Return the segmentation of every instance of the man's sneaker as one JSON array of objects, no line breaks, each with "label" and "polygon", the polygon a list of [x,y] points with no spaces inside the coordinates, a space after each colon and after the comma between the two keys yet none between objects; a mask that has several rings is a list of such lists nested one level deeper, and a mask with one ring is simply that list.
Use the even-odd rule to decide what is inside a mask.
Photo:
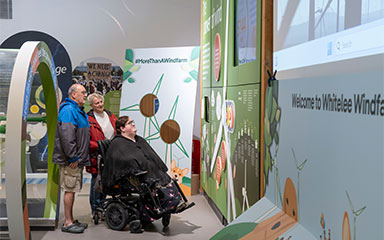
[{"label": "man's sneaker", "polygon": [[66,227],[63,225],[61,229],[63,231],[61,232],[76,233],[83,233],[85,228],[77,225],[73,223],[72,224]]},{"label": "man's sneaker", "polygon": [[85,229],[89,226],[88,225],[87,223],[81,223],[76,219],[77,220],[73,221],[73,224],[77,226],[79,226]]}]

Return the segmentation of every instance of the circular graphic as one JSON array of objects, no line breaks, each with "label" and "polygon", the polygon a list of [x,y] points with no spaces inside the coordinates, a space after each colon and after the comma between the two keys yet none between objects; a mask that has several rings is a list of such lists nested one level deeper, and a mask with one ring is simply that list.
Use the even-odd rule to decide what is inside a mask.
[{"label": "circular graphic", "polygon": [[146,117],[150,117],[154,116],[157,112],[159,108],[159,101],[157,97],[153,94],[147,94],[141,99],[140,104],[140,112]]},{"label": "circular graphic", "polygon": [[221,45],[220,34],[218,33],[217,32],[215,37],[214,54],[214,68],[215,80],[218,81],[219,81],[221,65]]},{"label": "circular graphic", "polygon": [[38,106],[34,104],[35,105],[31,105],[30,109],[31,113],[36,114],[39,112],[39,107]]},{"label": "circular graphic", "polygon": [[342,233],[342,240],[351,240],[351,236],[350,225],[348,214],[346,211],[344,214],[343,220]]},{"label": "circular graphic", "polygon": [[171,144],[175,142],[176,142],[180,135],[180,128],[178,123],[174,120],[171,119],[166,121],[161,125],[160,132],[160,136],[162,140],[166,143]]},{"label": "circular graphic", "polygon": [[[37,89],[35,93],[35,97],[36,103],[41,107],[39,108],[45,109],[45,100],[44,96],[43,87],[41,84]],[[60,88],[58,89],[59,97],[59,102],[61,102],[62,98],[62,93]],[[33,110],[30,111],[33,113],[35,113],[31,111]]]},{"label": "circular graphic", "polygon": [[42,138],[46,135],[47,131],[47,127],[45,123],[42,123],[40,122],[32,125],[31,123],[31,129],[30,133],[31,139],[36,139],[38,140]]}]

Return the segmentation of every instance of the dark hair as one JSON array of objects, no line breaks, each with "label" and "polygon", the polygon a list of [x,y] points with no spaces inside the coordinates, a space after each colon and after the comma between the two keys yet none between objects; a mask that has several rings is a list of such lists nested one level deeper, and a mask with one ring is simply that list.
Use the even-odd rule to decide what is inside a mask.
[{"label": "dark hair", "polygon": [[128,116],[120,116],[116,121],[115,126],[116,124],[116,128],[117,134],[121,135],[121,131],[120,127],[124,127],[127,122],[128,122],[129,118]]}]

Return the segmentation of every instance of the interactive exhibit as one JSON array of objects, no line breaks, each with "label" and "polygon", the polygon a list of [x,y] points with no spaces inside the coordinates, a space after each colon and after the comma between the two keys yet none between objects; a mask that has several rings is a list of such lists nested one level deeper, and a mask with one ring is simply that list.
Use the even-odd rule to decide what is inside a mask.
[{"label": "interactive exhibit", "polygon": [[[254,141],[260,129],[250,136],[240,123],[251,117],[258,120],[259,111],[239,111],[243,97],[239,89],[231,96],[229,84],[236,68],[240,71],[234,80],[243,81],[241,68],[250,65],[253,70],[260,68],[258,64],[251,62],[236,66],[233,48],[239,46],[241,42],[231,40],[234,36],[240,38],[236,26],[249,31],[248,25],[241,27],[243,22],[248,23],[252,17],[241,14],[245,5],[249,12],[254,1],[249,0],[225,1],[203,1],[203,44],[203,102],[214,108],[218,103],[223,104],[217,114],[206,106],[202,121],[203,135],[202,187],[231,223],[210,239],[285,239],[315,239],[328,240],[384,239],[384,178],[384,154],[383,150],[384,138],[384,1],[313,1],[275,0],[273,4],[274,40],[273,66],[277,73],[271,76],[265,95],[265,116],[263,120],[263,147],[262,178],[263,197],[256,203],[249,201],[250,209],[242,208],[242,196],[238,197],[235,182],[245,178],[243,185],[250,200],[251,189],[258,190],[257,179],[248,182],[248,174],[238,174],[239,164],[236,160],[236,144],[246,135],[248,143]],[[222,66],[218,82],[215,73],[217,60],[216,43],[219,34],[225,57],[221,59]],[[230,123],[232,119],[229,101],[233,102],[235,116],[232,130]],[[220,118],[225,118],[223,131],[219,128]],[[257,1],[257,14],[260,14],[260,4],[267,1]],[[259,74],[253,74],[253,81],[257,81]],[[217,94],[225,93],[219,102]],[[222,154],[223,149],[217,146],[224,146],[228,149]],[[215,16],[219,8],[221,12],[220,17]],[[247,171],[253,168],[248,165]],[[227,162],[222,160],[225,155]]]},{"label": "interactive exhibit", "polygon": [[235,1],[203,0],[202,4],[201,53],[202,58],[201,65],[202,92],[201,105],[202,112],[201,129],[201,185],[204,191],[217,207],[223,216],[223,223],[231,222],[261,198],[259,192],[260,178],[259,174],[260,104],[260,46],[261,26],[260,1],[236,1],[238,11],[234,11]]},{"label": "interactive exhibit", "polygon": [[[57,220],[59,191],[58,184],[58,168],[49,160],[45,176],[46,184],[27,184],[26,172],[29,159],[27,152],[32,141],[36,141],[36,134],[47,133],[48,137],[47,151],[48,159],[52,159],[53,148],[57,119],[58,104],[60,99],[54,61],[48,46],[43,42],[26,42],[18,49],[0,49],[0,89],[1,93],[0,110],[1,114],[0,169],[1,178],[0,187],[0,224],[1,230],[8,229],[10,239],[30,239],[30,226],[55,228]],[[41,85],[41,101],[44,105],[44,114],[36,109],[36,105],[31,104],[31,90],[35,84],[38,78]],[[41,195],[36,188],[46,187],[45,195]],[[28,123],[33,123],[37,131],[32,130]]]}]

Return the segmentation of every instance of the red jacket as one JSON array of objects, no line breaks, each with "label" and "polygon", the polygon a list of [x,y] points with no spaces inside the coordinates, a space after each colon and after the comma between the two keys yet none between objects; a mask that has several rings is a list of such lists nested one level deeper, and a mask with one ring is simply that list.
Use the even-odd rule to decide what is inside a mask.
[{"label": "red jacket", "polygon": [[[93,110],[92,110],[87,113],[88,115],[88,119],[90,126],[90,161],[91,165],[86,167],[86,171],[89,173],[93,174],[98,173],[97,158],[97,151],[98,147],[97,142],[99,140],[104,140],[105,138],[103,131],[96,119]],[[108,110],[104,110],[107,114],[113,127],[115,130],[115,136],[116,134],[116,130],[115,123],[117,119],[115,115],[109,111]]]}]

